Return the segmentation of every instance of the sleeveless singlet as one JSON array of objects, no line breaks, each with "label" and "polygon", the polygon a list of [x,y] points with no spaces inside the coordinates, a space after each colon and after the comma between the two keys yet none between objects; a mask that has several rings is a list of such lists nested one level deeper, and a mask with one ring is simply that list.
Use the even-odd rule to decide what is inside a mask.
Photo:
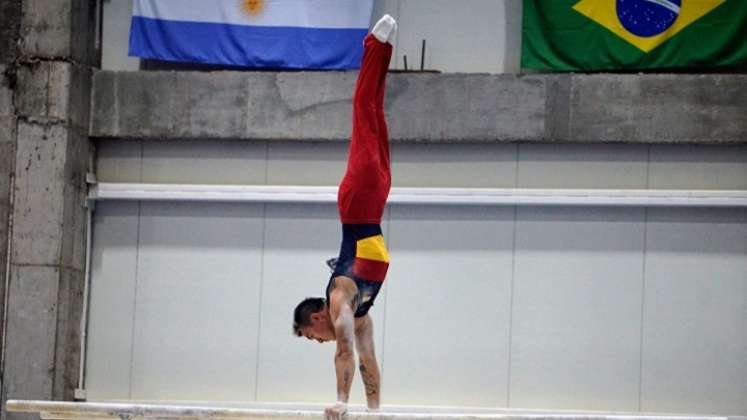
[{"label": "sleeveless singlet", "polygon": [[339,255],[326,289],[326,298],[328,303],[334,278],[338,276],[350,277],[357,285],[358,291],[354,301],[358,306],[354,315],[357,318],[365,316],[373,305],[376,297],[385,279],[389,264],[389,258],[381,228],[379,224],[343,224],[343,238]]}]

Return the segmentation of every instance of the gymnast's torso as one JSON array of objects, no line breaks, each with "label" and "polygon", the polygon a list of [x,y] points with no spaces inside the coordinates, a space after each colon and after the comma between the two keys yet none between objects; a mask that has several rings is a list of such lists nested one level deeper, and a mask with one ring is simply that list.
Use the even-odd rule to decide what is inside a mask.
[{"label": "gymnast's torso", "polygon": [[372,306],[385,279],[389,264],[389,256],[381,229],[380,224],[342,224],[343,234],[340,252],[326,289],[326,298],[329,303],[330,293],[335,284],[335,278],[342,276],[352,279],[357,287],[357,293],[352,306],[356,308],[354,316],[358,318],[365,316]]}]

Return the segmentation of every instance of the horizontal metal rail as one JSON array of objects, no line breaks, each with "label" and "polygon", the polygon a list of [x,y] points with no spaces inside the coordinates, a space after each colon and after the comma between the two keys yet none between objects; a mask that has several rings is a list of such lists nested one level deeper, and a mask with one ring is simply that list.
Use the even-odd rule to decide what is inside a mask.
[{"label": "horizontal metal rail", "polygon": [[[451,188],[400,188],[391,189],[388,204],[458,205],[529,205],[596,206],[735,207],[747,207],[747,190],[667,190],[645,189],[533,189]],[[335,203],[337,199],[337,187],[328,186],[199,185],[130,183],[100,183],[92,185],[88,199],[94,201],[106,200],[240,202],[287,203]]]},{"label": "horizontal metal rail", "polygon": [[[96,419],[173,418],[188,419],[256,419],[271,418],[276,419],[323,418],[323,408],[295,408],[289,404],[271,409],[268,405],[249,408],[127,403],[104,403],[8,400],[7,405],[8,412],[40,413],[42,419],[49,420]],[[354,408],[346,415],[348,420],[364,419],[393,420],[457,419],[544,420],[729,420],[724,416],[623,413],[585,412],[495,409],[479,409],[437,408],[429,410],[423,407],[385,408],[376,412],[368,412]]]}]

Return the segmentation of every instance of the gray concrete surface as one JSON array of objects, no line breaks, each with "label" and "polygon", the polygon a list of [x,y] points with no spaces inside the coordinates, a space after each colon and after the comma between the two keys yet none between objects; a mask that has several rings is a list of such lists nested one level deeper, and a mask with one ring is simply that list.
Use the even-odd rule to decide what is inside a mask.
[{"label": "gray concrete surface", "polygon": [[[4,301],[1,297],[5,295],[5,282],[7,257],[8,229],[8,217],[10,209],[9,199],[11,178],[13,172],[15,156],[15,116],[13,111],[12,94],[8,79],[5,74],[7,66],[0,64],[0,314],[4,313]],[[5,54],[3,47],[6,30],[4,25],[7,20],[7,10],[9,6],[5,1],[0,7],[0,19],[3,26],[0,35],[0,50]],[[3,329],[0,325],[0,335]]]},{"label": "gray concrete surface", "polygon": [[6,349],[5,372],[3,384],[4,399],[16,395],[34,395],[41,398],[49,399],[53,397],[52,391],[56,367],[54,354],[56,334],[57,305],[60,270],[54,266],[32,266],[12,265],[9,291],[11,298],[9,302]]},{"label": "gray concrete surface", "polygon": [[[7,66],[0,63],[0,314],[4,314],[5,310],[7,255],[8,237],[8,223],[10,211],[10,191],[15,159],[15,115],[12,100],[13,91],[6,73]],[[1,2],[0,7],[0,29],[0,58],[4,64],[16,52],[5,48],[8,44],[16,45],[14,41],[10,43],[9,38],[14,38],[14,33],[10,33],[14,20],[10,18],[14,16],[13,10],[9,10],[10,2]],[[4,317],[0,315],[0,336],[4,337],[5,333],[3,325]],[[4,382],[2,372],[4,366],[0,363],[0,395]],[[0,402],[4,403],[5,399],[0,398]],[[6,350],[0,348],[0,353]]]},{"label": "gray concrete surface", "polygon": [[[15,144],[11,142],[0,142],[0,314],[4,314],[4,301],[6,277],[7,252],[8,238],[8,218],[10,211],[10,205],[9,200],[11,177],[14,168],[13,163],[15,152]],[[1,323],[0,324],[0,334],[3,333]],[[2,315],[0,315],[0,323],[2,320]],[[0,386],[2,381],[0,377]]]},{"label": "gray concrete surface", "polygon": [[16,195],[14,205],[14,221],[11,259],[13,264],[51,266],[60,264],[60,256],[62,236],[61,216],[63,211],[64,185],[63,176],[68,133],[67,129],[61,125],[43,125],[20,122],[18,132],[19,140],[16,155]]},{"label": "gray concrete surface", "polygon": [[[98,65],[95,46],[96,2],[89,0],[14,0],[1,2],[0,11],[0,45],[14,46],[0,54],[0,222],[0,284],[4,284],[6,266],[11,272],[7,291],[8,314],[5,320],[6,358],[2,370],[2,419],[34,418],[26,414],[6,413],[4,401],[19,395],[29,398],[72,399],[77,381],[80,346],[77,332],[82,311],[83,268],[85,259],[85,175],[88,170],[88,129],[92,67]],[[10,184],[14,178],[14,200],[10,206]],[[5,259],[9,235],[11,250],[9,262]],[[10,232],[8,222],[12,213],[14,223]]]},{"label": "gray concrete surface", "polygon": [[[584,142],[737,144],[747,142],[747,75],[524,75],[495,75],[394,73],[389,76],[386,109],[393,142]],[[101,71],[94,75],[93,115],[90,134],[95,137],[121,137],[150,139],[181,138],[345,141],[350,133],[351,99],[356,73],[124,72]]]},{"label": "gray concrete surface", "polygon": [[17,46],[18,32],[20,25],[21,2],[15,1],[4,1],[0,2],[0,63],[9,63],[15,58],[17,51]]},{"label": "gray concrete surface", "polygon": [[73,30],[71,23],[72,11],[75,1],[71,0],[63,1],[22,1],[21,26],[22,41],[21,45],[22,55],[38,57],[69,57],[71,49],[71,34]]},{"label": "gray concrete surface", "polygon": [[581,141],[629,139],[658,143],[695,142],[716,143],[747,142],[747,75],[653,75],[588,75],[572,77],[570,104],[571,115],[569,119],[571,136]]},{"label": "gray concrete surface", "polygon": [[[83,132],[87,131],[88,126],[90,103],[90,94],[92,71],[88,67],[75,62],[61,61],[32,61],[18,65],[16,75],[17,89],[25,94],[16,96],[16,117],[20,117],[33,123],[42,123],[47,124],[60,123],[69,124],[72,128]],[[0,90],[0,105],[4,99]]]},{"label": "gray concrete surface", "polygon": [[85,266],[86,240],[86,219],[85,198],[87,194],[86,174],[88,170],[89,152],[90,146],[88,136],[77,130],[71,130],[67,142],[67,154],[65,159],[66,163],[63,170],[64,190],[64,202],[62,218],[62,241],[60,259],[60,264],[63,268],[82,272]]},{"label": "gray concrete surface", "polygon": [[81,351],[79,329],[82,314],[84,277],[84,271],[63,267],[59,271],[57,306],[56,331],[54,351],[54,363],[52,395],[54,399],[71,401],[75,398],[74,391],[78,384],[78,372],[77,368]]},{"label": "gray concrete surface", "polygon": [[16,104],[18,115],[32,120],[46,122],[55,122],[64,121],[69,117],[70,109],[70,95],[67,94],[70,88],[72,67],[71,63],[60,61],[39,61],[22,65],[18,67],[17,77],[18,89],[25,94],[18,95]]},{"label": "gray concrete surface", "polygon": [[10,85],[10,81],[6,74],[7,66],[0,64],[0,144],[7,143],[15,141],[15,114],[13,106],[13,91]]}]

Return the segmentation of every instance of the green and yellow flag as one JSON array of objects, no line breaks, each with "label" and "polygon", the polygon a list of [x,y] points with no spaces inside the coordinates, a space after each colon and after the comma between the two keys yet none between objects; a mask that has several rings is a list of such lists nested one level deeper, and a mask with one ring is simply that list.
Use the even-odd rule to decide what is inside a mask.
[{"label": "green and yellow flag", "polygon": [[524,0],[522,55],[522,67],[530,69],[565,71],[704,68],[709,67],[747,67],[747,0]]}]

